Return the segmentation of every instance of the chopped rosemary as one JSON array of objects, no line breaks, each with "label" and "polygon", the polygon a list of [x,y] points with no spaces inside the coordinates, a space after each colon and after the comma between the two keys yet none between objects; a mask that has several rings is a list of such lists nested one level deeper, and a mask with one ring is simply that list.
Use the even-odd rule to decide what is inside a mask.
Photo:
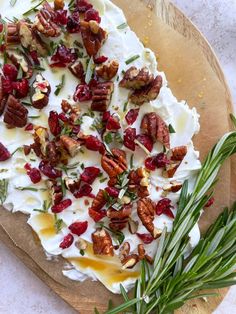
[{"label": "chopped rosemary", "polygon": [[9,182],[8,179],[1,179],[0,182],[0,204],[3,205],[7,197],[8,193],[8,186]]},{"label": "chopped rosemary", "polygon": [[129,26],[128,25],[126,22],[123,23],[117,26],[117,29],[121,30]]},{"label": "chopped rosemary", "polygon": [[16,4],[17,0],[10,0],[10,4],[12,7]]},{"label": "chopped rosemary", "polygon": [[109,132],[104,136],[104,140],[106,144],[111,144],[113,141],[113,137],[111,132]]},{"label": "chopped rosemary", "polygon": [[51,202],[49,202],[46,200],[44,200],[43,203],[43,208],[41,209],[33,209],[33,211],[44,213],[47,213],[49,209],[51,206]]},{"label": "chopped rosemary", "polygon": [[40,115],[36,115],[38,116],[28,116],[28,118],[35,119],[41,118],[40,117]]},{"label": "chopped rosemary", "polygon": [[33,66],[35,70],[40,71],[45,71],[45,67],[44,69],[43,67],[39,65],[35,65]]},{"label": "chopped rosemary", "polygon": [[93,59],[93,57],[91,57],[88,64],[85,77],[85,81],[88,85],[89,83],[92,78],[94,73],[95,65]]},{"label": "chopped rosemary", "polygon": [[60,180],[62,192],[63,197],[63,199],[66,194],[66,190],[65,183],[62,177],[61,176]]},{"label": "chopped rosemary", "polygon": [[134,167],[134,161],[133,163],[134,158],[134,154],[132,154],[130,158],[130,169],[133,169]]},{"label": "chopped rosemary", "polygon": [[20,102],[25,106],[32,106],[32,103],[25,101]]},{"label": "chopped rosemary", "polygon": [[80,163],[81,162],[75,162],[77,163],[66,165],[60,165],[62,166],[58,167],[66,173],[66,175],[68,175],[68,171],[71,170],[77,169]]},{"label": "chopped rosemary", "polygon": [[123,107],[123,112],[126,112],[127,108],[129,102],[128,101],[126,102],[125,103]]},{"label": "chopped rosemary", "polygon": [[27,11],[23,13],[23,16],[26,16],[30,14],[38,11],[38,9],[37,8],[46,1],[44,0],[42,0],[42,1],[38,3],[38,4]]},{"label": "chopped rosemary", "polygon": [[71,0],[68,5],[69,10],[72,11],[73,11],[75,3],[75,0]]},{"label": "chopped rosemary", "polygon": [[61,78],[61,84],[60,82],[57,86],[56,84],[56,89],[54,93],[57,97],[58,96],[65,85],[65,74],[63,74]]},{"label": "chopped rosemary", "polygon": [[169,125],[169,133],[176,133],[176,132],[172,125],[170,123]]},{"label": "chopped rosemary", "polygon": [[22,151],[22,147],[18,147],[18,148],[14,150],[11,154],[12,157],[16,152],[21,151]]},{"label": "chopped rosemary", "polygon": [[122,233],[124,232],[118,231],[113,230],[106,226],[105,226],[103,222],[100,222],[99,224],[101,228],[103,228],[107,230],[113,234],[116,238],[117,239],[119,244],[121,245],[123,242],[125,238],[124,234]]},{"label": "chopped rosemary", "polygon": [[133,56],[127,60],[125,62],[127,66],[129,64],[140,58],[140,55],[135,55]]},{"label": "chopped rosemary", "polygon": [[85,254],[84,250],[81,249],[80,252],[81,256],[84,256]]},{"label": "chopped rosemary", "polygon": [[54,226],[57,234],[58,233],[61,231],[61,230],[63,226],[63,221],[62,219],[58,219],[58,218],[56,214],[54,214],[55,221]]},{"label": "chopped rosemary", "polygon": [[40,189],[32,187],[22,187],[18,186],[20,187],[15,187],[16,190],[25,191],[32,191],[36,192]]},{"label": "chopped rosemary", "polygon": [[8,172],[8,169],[4,168],[2,168],[1,170],[0,168],[0,173]]},{"label": "chopped rosemary", "polygon": [[107,179],[105,176],[103,179],[102,177],[99,181],[100,183],[104,183]]},{"label": "chopped rosemary", "polygon": [[17,76],[17,80],[22,79],[23,75],[23,71],[21,66],[20,65]]}]

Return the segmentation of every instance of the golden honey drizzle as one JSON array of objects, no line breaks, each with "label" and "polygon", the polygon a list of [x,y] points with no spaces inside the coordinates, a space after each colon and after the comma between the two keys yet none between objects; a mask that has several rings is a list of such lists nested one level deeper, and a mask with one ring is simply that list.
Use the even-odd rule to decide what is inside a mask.
[{"label": "golden honey drizzle", "polygon": [[54,216],[48,213],[42,213],[37,215],[33,218],[35,223],[39,225],[40,230],[39,231],[39,235],[45,238],[50,238],[56,235],[56,231],[54,226],[55,222]]}]

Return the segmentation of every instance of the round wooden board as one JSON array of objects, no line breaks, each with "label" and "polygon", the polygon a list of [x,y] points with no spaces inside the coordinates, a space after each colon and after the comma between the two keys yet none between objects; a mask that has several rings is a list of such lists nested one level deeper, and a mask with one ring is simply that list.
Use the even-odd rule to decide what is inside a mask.
[{"label": "round wooden board", "polygon": [[[230,130],[228,114],[231,109],[231,97],[220,66],[210,46],[201,34],[189,20],[174,6],[166,0],[129,0],[114,0],[113,2],[123,9],[129,23],[132,28],[146,45],[156,52],[158,58],[159,68],[165,72],[171,88],[178,99],[186,99],[191,106],[195,106],[200,114],[201,131],[195,140],[195,144],[201,153],[201,160],[221,135]],[[56,263],[47,261],[40,244],[32,235],[32,231],[26,223],[27,217],[20,213],[12,214],[0,208],[0,239],[9,246],[14,253],[40,278],[62,298],[81,314],[92,313],[95,306],[100,310],[105,310],[109,299],[112,298],[117,303],[121,302],[120,298],[109,293],[101,284],[88,281],[82,283],[70,281],[60,273],[64,265],[64,260],[59,258]],[[200,223],[202,231],[213,222],[223,206],[230,205],[232,191],[236,191],[231,179],[233,175],[231,164],[229,160],[224,166],[220,175],[220,180],[216,192],[216,204],[203,215]],[[182,308],[178,313],[211,313],[222,300],[226,291],[220,291],[219,298],[210,298],[207,302],[200,300],[191,302]],[[21,230],[20,234],[14,230]]]}]

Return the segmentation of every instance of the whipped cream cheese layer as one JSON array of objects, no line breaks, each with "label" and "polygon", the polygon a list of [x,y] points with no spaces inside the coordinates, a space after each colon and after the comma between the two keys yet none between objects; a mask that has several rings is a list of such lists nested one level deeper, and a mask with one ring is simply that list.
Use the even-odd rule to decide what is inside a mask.
[{"label": "whipped cream cheese layer", "polygon": [[[41,213],[33,209],[41,209],[45,201],[49,202],[50,196],[45,183],[46,179],[45,175],[39,184],[33,185],[24,168],[25,163],[29,163],[34,167],[38,166],[40,159],[32,153],[26,156],[18,149],[11,159],[1,163],[0,179],[9,179],[9,193],[4,206],[13,212],[20,211],[29,215],[28,223],[37,234],[46,253],[53,255],[61,255],[71,263],[65,266],[63,274],[73,280],[82,281],[88,278],[101,281],[111,292],[120,293],[119,286],[121,282],[128,291],[132,286],[139,275],[139,265],[130,270],[122,270],[122,272],[117,250],[114,258],[93,255],[91,234],[95,231],[95,224],[88,214],[88,209],[91,205],[93,199],[87,198],[75,199],[71,193],[67,191],[66,198],[72,199],[72,205],[57,215],[57,219],[63,219],[63,228],[57,233],[55,227],[55,218],[53,212]],[[161,116],[167,125],[171,124],[176,133],[170,134],[170,149],[182,145],[187,146],[187,154],[177,170],[173,178],[164,178],[160,169],[151,172],[149,190],[151,199],[157,203],[163,196],[163,187],[174,181],[182,183],[188,178],[191,187],[194,183],[196,174],[201,167],[199,159],[199,154],[194,148],[192,141],[193,136],[199,132],[199,117],[195,108],[191,109],[185,101],[179,101],[175,98],[167,84],[165,73],[157,71],[157,63],[155,55],[150,49],[145,48],[137,36],[128,26],[122,29],[116,27],[126,22],[123,12],[109,0],[94,0],[90,1],[99,12],[101,17],[101,25],[108,33],[108,37],[99,54],[119,61],[118,77],[121,78],[123,74],[131,65],[140,68],[147,67],[154,76],[161,75],[163,79],[163,85],[158,96],[155,100],[141,105],[138,117],[132,126],[139,134],[142,117],[147,113],[154,112]],[[61,111],[60,106],[62,99],[66,99],[73,103],[73,95],[78,82],[68,69],[51,69],[46,60],[41,60],[44,70],[43,75],[50,83],[52,90],[48,106],[40,111],[31,107],[27,108],[30,116],[38,116],[38,118],[32,119],[32,123],[43,126],[48,128],[47,119],[48,115],[51,110]],[[121,135],[128,126],[124,116],[128,111],[136,106],[129,102],[124,111],[124,106],[128,98],[129,90],[119,87],[119,81],[116,76],[114,80],[114,90],[109,108],[110,112],[119,116],[121,125]],[[32,134],[21,129],[7,129],[0,117],[0,140],[8,148],[11,153],[24,145],[33,143]],[[75,240],[69,248],[62,250],[59,245],[68,233],[68,226],[77,220],[88,222],[88,229],[80,237],[89,243],[83,257],[75,244],[78,236],[74,235]],[[70,160],[70,164],[83,163],[85,167],[92,166],[99,168],[106,178],[107,176],[101,166],[101,157],[98,153],[84,149],[84,154],[80,153]],[[9,0],[2,0],[0,6],[1,12],[7,12],[7,18],[16,17],[20,18],[23,12],[33,6],[30,0],[17,1],[14,7],[9,6]],[[87,116],[82,117],[81,131],[86,135],[100,136],[98,132],[92,128],[94,118]],[[162,229],[166,226],[170,232],[173,221],[165,215],[155,216],[154,223],[155,227]],[[135,235],[131,235],[127,227],[123,231],[126,242],[130,243],[131,251],[136,249],[138,244],[143,242]],[[136,148],[133,160],[134,167],[143,166],[147,155],[141,148]],[[190,234],[191,244],[190,250],[198,243],[200,236],[199,227],[196,225]],[[101,183],[98,177],[92,185],[94,195],[107,186],[107,181]],[[65,84],[59,96],[54,95],[55,88],[60,82],[62,73],[65,74]],[[175,214],[180,192],[174,193],[169,193],[168,197],[173,205]],[[159,240],[145,246],[147,254],[153,257]],[[163,148],[160,143],[155,143],[151,156],[161,152]],[[68,37],[68,42],[75,40],[82,42],[80,33]],[[135,55],[141,56],[130,65],[126,65],[126,60]],[[139,222],[138,233],[147,233],[146,228]],[[126,152],[128,162],[133,152],[123,146],[122,149]],[[38,191],[21,190],[17,188],[34,186]],[[137,210],[132,210],[131,219],[138,221]],[[81,103],[82,112],[88,108],[87,103]],[[74,171],[81,174],[82,169],[78,166]],[[95,112],[95,117],[99,115]]]}]

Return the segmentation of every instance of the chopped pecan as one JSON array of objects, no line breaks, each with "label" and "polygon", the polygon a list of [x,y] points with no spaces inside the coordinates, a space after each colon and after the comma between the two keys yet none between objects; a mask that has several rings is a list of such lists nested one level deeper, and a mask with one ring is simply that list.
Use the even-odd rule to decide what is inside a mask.
[{"label": "chopped pecan", "polygon": [[20,67],[24,73],[25,78],[31,78],[33,75],[33,69],[32,65],[26,55],[17,53],[16,51],[8,50],[7,52],[7,56],[16,67],[17,68],[19,68]]},{"label": "chopped pecan", "polygon": [[35,80],[33,84],[32,93],[32,97],[31,95],[32,101],[32,106],[38,109],[41,109],[47,105],[49,101],[49,97],[48,97],[51,91],[51,88],[49,82],[46,80],[44,78],[41,74],[37,74]]},{"label": "chopped pecan", "polygon": [[34,150],[36,155],[41,158],[45,158],[46,156],[47,150],[47,146],[49,139],[49,135],[47,129],[43,127],[37,127],[35,128],[34,137],[34,141],[33,148]]},{"label": "chopped pecan", "polygon": [[109,81],[110,82],[103,82],[98,83],[96,87],[93,90],[92,100],[91,109],[95,111],[104,112],[106,111],[110,103],[112,94],[114,89],[114,83]]},{"label": "chopped pecan", "polygon": [[52,205],[56,205],[60,203],[62,201],[63,197],[62,187],[58,185],[56,180],[48,180],[47,182],[47,186],[50,194],[51,194]]},{"label": "chopped pecan", "polygon": [[131,219],[129,219],[128,224],[129,230],[131,234],[136,234],[136,233],[138,229],[139,224],[138,221],[135,221]]},{"label": "chopped pecan", "polygon": [[130,251],[130,246],[129,242],[124,242],[120,248],[119,251],[119,258],[121,262],[129,255]]},{"label": "chopped pecan", "polygon": [[149,72],[147,68],[145,67],[140,70],[133,66],[131,68],[126,71],[123,78],[120,82],[119,85],[122,87],[130,89],[140,89],[150,84],[154,79],[153,75],[150,73]]},{"label": "chopped pecan", "polygon": [[155,238],[159,237],[161,234],[159,229],[155,228],[153,221],[154,219],[155,209],[155,205],[151,199],[149,198],[143,198],[139,200],[137,206],[137,212],[140,219],[145,227],[152,235]]},{"label": "chopped pecan", "polygon": [[103,229],[99,228],[93,233],[92,232],[93,250],[95,255],[99,255],[112,256],[114,255],[113,245],[112,244],[112,240],[109,233]]},{"label": "chopped pecan", "polygon": [[73,193],[79,189],[80,185],[80,183],[81,183],[79,179],[73,179],[68,177],[67,176],[64,180],[66,188],[67,189],[72,193]]},{"label": "chopped pecan", "polygon": [[51,141],[46,144],[46,158],[51,161],[49,162],[54,166],[56,166],[60,161],[61,154],[58,148],[58,147],[54,141]]},{"label": "chopped pecan", "polygon": [[166,192],[171,192],[175,193],[179,191],[182,187],[182,183],[175,181],[171,182],[170,183],[163,186],[163,190]]},{"label": "chopped pecan", "polygon": [[181,146],[173,148],[169,151],[170,158],[170,162],[166,167],[163,173],[163,175],[169,177],[167,178],[172,178],[183,160],[187,153],[187,146]]},{"label": "chopped pecan", "polygon": [[58,37],[61,33],[61,29],[52,21],[54,16],[55,16],[55,13],[51,6],[50,6],[48,2],[44,2],[43,7],[37,14],[33,26],[34,30],[35,29],[42,34],[47,37]]},{"label": "chopped pecan", "polygon": [[125,228],[129,220],[129,218],[131,214],[132,207],[131,205],[127,205],[122,208],[122,209],[118,211],[111,208],[107,210],[107,217],[110,218],[110,222],[109,227],[113,230],[121,230]]},{"label": "chopped pecan", "polygon": [[16,23],[8,23],[6,29],[6,38],[5,38],[7,46],[8,45],[14,44],[18,44],[20,43],[20,39],[19,34],[18,27]]},{"label": "chopped pecan", "polygon": [[37,51],[37,53],[41,56],[46,56],[48,53],[46,44],[43,42],[41,38],[33,28],[32,30],[32,26],[28,23],[24,21],[19,21],[18,26],[20,39],[22,46],[33,51]]},{"label": "chopped pecan", "polygon": [[138,251],[139,259],[142,260],[146,259],[148,263],[153,264],[153,260],[151,256],[147,255],[143,244],[139,244],[138,247]]},{"label": "chopped pecan", "polygon": [[182,161],[186,155],[187,153],[187,146],[177,146],[179,147],[172,148],[171,151],[171,160],[176,161]]},{"label": "chopped pecan", "polygon": [[143,133],[149,136],[153,139],[154,143],[157,140],[161,142],[165,147],[169,148],[170,146],[170,140],[169,131],[168,127],[161,117],[154,112],[150,112],[150,113],[145,114],[142,120],[141,125],[141,129]]},{"label": "chopped pecan", "polygon": [[84,81],[84,70],[83,65],[81,61],[76,61],[72,63],[69,67],[70,72],[76,77],[82,81],[83,79]]},{"label": "chopped pecan", "polygon": [[54,0],[54,9],[57,10],[63,10],[63,9],[65,5],[65,4],[64,0]]},{"label": "chopped pecan", "polygon": [[149,180],[149,173],[145,170],[146,169],[141,167],[135,170],[132,170],[129,174],[128,179],[129,177],[129,190],[137,193],[139,197],[143,198],[149,195],[148,187],[149,183],[148,178]]},{"label": "chopped pecan", "polygon": [[84,239],[80,238],[76,241],[75,246],[80,250],[86,250],[86,249],[88,246],[88,244]]},{"label": "chopped pecan", "polygon": [[148,102],[156,99],[159,94],[160,90],[162,86],[162,77],[158,75],[150,84],[146,86],[139,90],[134,91],[129,98],[131,102],[137,105],[141,105],[146,102]]},{"label": "chopped pecan", "polygon": [[78,152],[81,147],[80,143],[66,135],[62,135],[61,137],[60,135],[60,140],[62,144],[69,153],[71,157],[74,157]]},{"label": "chopped pecan", "polygon": [[95,56],[98,52],[105,41],[107,37],[107,35],[106,31],[102,29],[96,21],[92,21],[87,22],[85,21],[81,21],[81,33],[84,45],[87,52],[89,56]]},{"label": "chopped pecan", "polygon": [[108,154],[104,154],[102,157],[101,163],[102,167],[107,174],[108,174],[110,178],[115,177],[120,174],[124,172],[127,168],[126,154],[123,150],[117,149],[112,149],[112,155]]},{"label": "chopped pecan", "polygon": [[106,64],[102,64],[102,65],[96,67],[96,74],[103,79],[108,81],[115,77],[116,73],[117,74],[119,67],[119,65],[118,61],[114,60],[112,60]]},{"label": "chopped pecan", "polygon": [[17,127],[21,128],[25,126],[27,123],[28,110],[13,96],[11,95],[10,94],[7,100],[4,115],[4,122],[9,125],[13,127]]},{"label": "chopped pecan", "polygon": [[129,255],[123,259],[122,264],[122,269],[132,269],[139,261],[139,256],[136,254],[132,254],[130,255]]},{"label": "chopped pecan", "polygon": [[107,202],[105,197],[104,192],[102,189],[100,189],[97,194],[95,198],[93,200],[91,208],[95,211],[99,211],[103,208],[106,203]]}]

